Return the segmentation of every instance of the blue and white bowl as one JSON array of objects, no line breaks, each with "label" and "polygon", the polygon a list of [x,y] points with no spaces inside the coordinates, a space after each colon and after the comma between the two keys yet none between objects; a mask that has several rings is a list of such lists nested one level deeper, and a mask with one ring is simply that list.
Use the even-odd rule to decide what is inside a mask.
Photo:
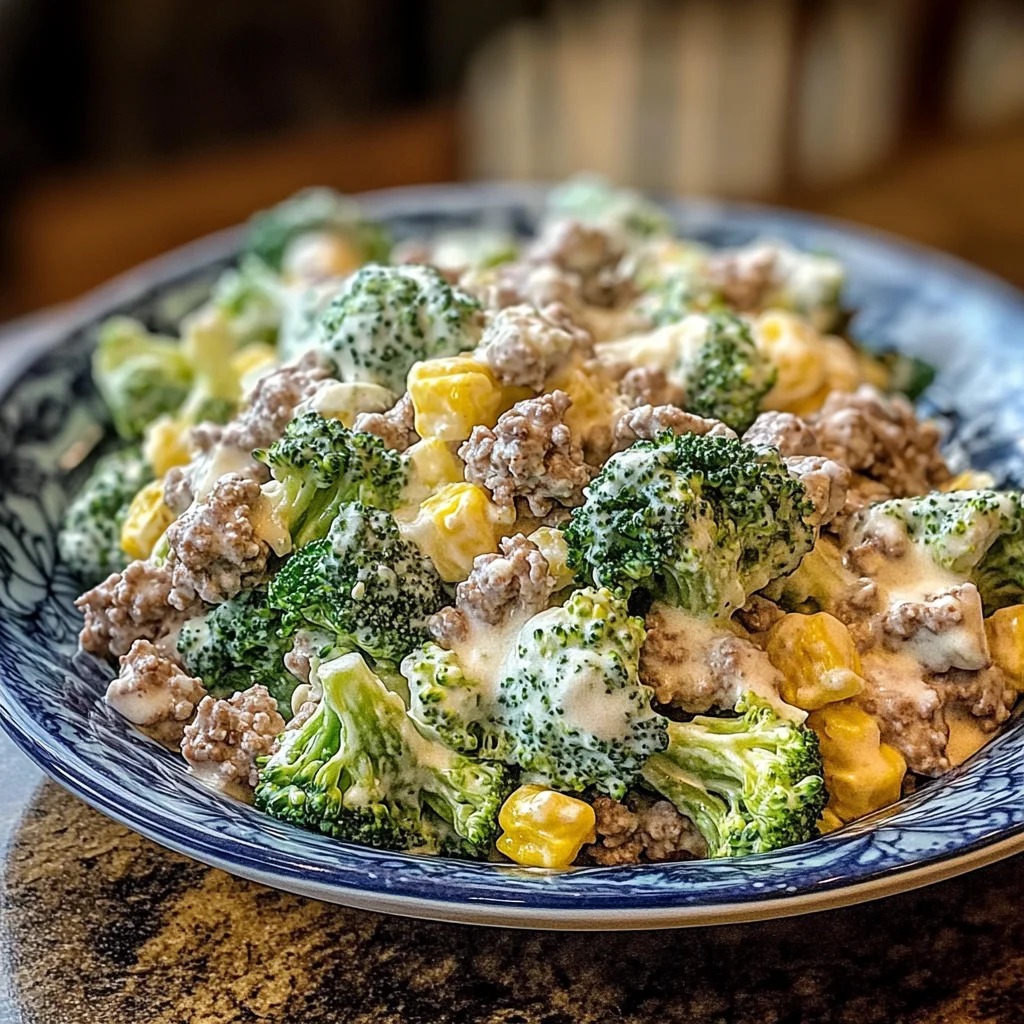
[{"label": "blue and white bowl", "polygon": [[[0,398],[0,723],[26,754],[57,781],[92,805],[167,847],[265,884],[356,907],[458,922],[550,928],[644,928],[720,923],[818,910],[901,891],[974,868],[1024,848],[1024,734],[1018,717],[967,763],[895,805],[825,837],[784,851],[737,860],[586,869],[556,873],[375,851],[298,831],[205,788],[188,775],[183,760],[139,734],[101,702],[106,679],[92,659],[75,654],[79,617],[72,603],[79,589],[56,555],[55,535],[68,495],[80,484],[82,469],[67,471],[68,454],[103,431],[105,415],[90,381],[89,358],[96,323],[114,312],[137,316],[155,328],[170,326],[203,297],[212,280],[233,258],[240,236],[230,230],[142,267],[87,299]],[[941,370],[924,405],[948,427],[951,457],[994,472],[1001,484],[1020,486],[1024,471],[1024,298],[1011,288],[954,260],[884,237],[813,218],[751,207],[685,202],[671,207],[683,233],[718,246],[765,236],[836,254],[848,268],[854,334],[868,343],[926,357]],[[483,224],[529,233],[541,207],[542,191],[523,187],[441,187],[394,191],[366,196],[366,206],[402,237]]]}]

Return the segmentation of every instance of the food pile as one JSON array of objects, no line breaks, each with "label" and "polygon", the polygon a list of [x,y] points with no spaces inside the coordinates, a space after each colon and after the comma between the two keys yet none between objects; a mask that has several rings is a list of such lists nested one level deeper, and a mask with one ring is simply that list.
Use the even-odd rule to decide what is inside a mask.
[{"label": "food pile", "polygon": [[1008,717],[1024,680],[1024,518],[1019,494],[996,492],[981,472],[950,473],[935,425],[917,420],[909,398],[929,382],[927,368],[896,355],[874,355],[844,336],[843,269],[836,259],[765,240],[717,252],[677,237],[666,214],[636,194],[583,178],[554,190],[535,237],[524,242],[489,229],[395,242],[351,200],[317,188],[254,217],[239,261],[169,338],[122,317],[99,330],[93,372],[116,433],[69,505],[60,542],[61,557],[91,588],[80,597],[83,650],[118,667],[105,701],[143,731],[179,748],[196,776],[295,826],[371,846],[557,868],[747,855],[804,841],[892,803],[918,779],[939,776],[971,753]]}]

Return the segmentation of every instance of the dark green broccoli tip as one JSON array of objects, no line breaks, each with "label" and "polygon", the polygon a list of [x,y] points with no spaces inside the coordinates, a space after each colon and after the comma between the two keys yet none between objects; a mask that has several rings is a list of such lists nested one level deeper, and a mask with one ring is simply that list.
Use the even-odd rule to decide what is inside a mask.
[{"label": "dark green broccoli tip", "polygon": [[408,474],[406,462],[400,454],[386,447],[381,439],[372,434],[352,432],[339,421],[311,412],[298,416],[289,423],[283,436],[268,449],[256,450],[254,457],[269,467],[276,483],[268,486],[267,490],[279,518],[289,528],[294,544],[298,547],[325,536],[343,503],[357,501],[373,507],[390,509],[397,505]]},{"label": "dark green broccoli tip", "polygon": [[289,559],[270,583],[269,604],[284,613],[284,620],[290,627],[320,629],[334,636],[339,647],[360,649],[374,658],[397,662],[428,638],[426,620],[448,602],[447,594],[432,562],[413,545],[402,538],[392,514],[355,502],[341,504],[327,537],[304,545]]},{"label": "dark green broccoli tip", "polygon": [[243,249],[244,255],[256,257],[272,269],[280,270],[285,252],[292,241],[302,235],[320,231],[340,235],[353,244],[366,261],[386,261],[390,253],[391,241],[388,231],[383,225],[365,219],[355,201],[327,188],[308,188],[269,209],[257,213],[251,218]]},{"label": "dark green broccoli tip", "polygon": [[121,547],[121,531],[132,501],[138,491],[153,479],[150,467],[136,445],[99,457],[90,475],[66,508],[58,538],[58,547],[63,561],[78,578],[91,584],[100,582],[113,572],[123,569],[129,560]]},{"label": "dark green broccoli tip", "polygon": [[761,401],[774,385],[777,377],[777,370],[755,345],[746,321],[730,313],[717,312],[709,314],[708,336],[685,369],[686,408],[697,415],[722,421],[738,433],[742,433],[753,423],[761,409]]},{"label": "dark green broccoli tip", "polygon": [[124,317],[114,317],[102,324],[92,362],[92,371],[95,384],[109,411],[116,430],[125,440],[136,440],[142,437],[146,427],[160,416],[177,411],[189,394],[193,379],[192,370],[176,339],[151,335],[141,322]]},{"label": "dark green broccoli tip", "polygon": [[736,717],[718,718],[699,716],[686,723],[669,723],[669,748],[651,758],[643,770],[644,780],[694,822],[708,844],[709,856],[717,858],[767,852],[816,837],[817,825],[828,798],[817,738],[811,728],[782,719],[767,704],[750,694],[736,707]]},{"label": "dark green broccoli tip", "polygon": [[902,392],[913,401],[917,400],[934,381],[936,374],[935,367],[919,358],[892,351],[880,353],[877,357],[889,373],[888,390]]},{"label": "dark green broccoli tip", "polygon": [[640,442],[611,458],[588,489],[585,504],[574,511],[566,533],[570,565],[581,579],[627,594],[639,588],[668,603],[705,617],[730,614],[774,578],[792,571],[814,543],[814,530],[805,520],[812,510],[802,483],[789,474],[777,451],[752,447],[732,438],[666,434],[653,442]]},{"label": "dark green broccoli tip", "polygon": [[380,384],[398,395],[405,391],[408,371],[418,361],[455,355],[474,347],[478,340],[477,324],[481,309],[477,300],[453,287],[438,271],[430,267],[415,265],[390,266],[366,265],[353,275],[321,314],[317,328],[319,349],[334,362],[340,380]]},{"label": "dark green broccoli tip", "polygon": [[234,598],[216,607],[207,614],[187,621],[180,631],[177,648],[189,673],[202,679],[205,687],[214,697],[226,697],[257,684],[264,685],[277,701],[281,714],[287,721],[291,716],[291,696],[300,681],[285,668],[284,658],[291,650],[295,629],[285,629],[281,613],[268,604],[266,587],[258,587],[242,592]]},{"label": "dark green broccoli tip", "polygon": [[320,664],[318,677],[324,692],[315,714],[298,729],[283,733],[278,751],[262,765],[254,799],[257,807],[284,821],[338,838],[387,849],[458,853],[475,856],[486,856],[498,831],[497,814],[513,782],[504,766],[472,761],[419,734],[408,716],[401,698],[389,691],[358,654],[348,654]]}]

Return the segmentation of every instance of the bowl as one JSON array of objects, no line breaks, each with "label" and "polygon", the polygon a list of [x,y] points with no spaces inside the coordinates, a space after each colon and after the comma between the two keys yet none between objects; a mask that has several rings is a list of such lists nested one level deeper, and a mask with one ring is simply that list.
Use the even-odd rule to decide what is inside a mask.
[{"label": "bowl", "polygon": [[[102,702],[107,677],[93,658],[77,653],[77,585],[56,555],[56,533],[67,498],[82,481],[81,455],[106,429],[105,413],[90,380],[89,360],[97,323],[115,312],[138,317],[154,329],[170,329],[182,314],[202,301],[219,272],[233,261],[242,236],[231,229],[151,262],[86,298],[49,328],[45,345],[20,354],[21,368],[0,396],[0,723],[23,751],[50,776],[89,804],[168,848],[267,885],[352,907],[455,922],[560,929],[656,928],[745,921],[826,909],[905,890],[973,869],[1024,848],[1024,731],[1017,716],[969,761],[890,807],[810,843],[743,859],[545,871],[372,850],[290,828],[196,782],[181,758],[136,731]],[[939,372],[921,405],[945,426],[949,458],[992,471],[1001,485],[1021,486],[1024,471],[1024,297],[1008,286],[953,259],[874,233],[807,216],[751,206],[688,201],[667,204],[683,234],[714,245],[736,245],[764,236],[836,255],[847,265],[852,334],[869,344],[925,357]],[[529,234],[542,208],[543,189],[523,186],[445,186],[387,191],[362,197],[369,213],[389,223],[398,238],[484,224]]]}]

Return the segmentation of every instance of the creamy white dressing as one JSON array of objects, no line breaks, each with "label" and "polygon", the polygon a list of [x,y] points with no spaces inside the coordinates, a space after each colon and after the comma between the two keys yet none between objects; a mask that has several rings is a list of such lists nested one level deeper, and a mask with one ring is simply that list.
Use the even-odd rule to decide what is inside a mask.
[{"label": "creamy white dressing", "polygon": [[907,699],[919,710],[922,718],[930,718],[938,698],[935,691],[925,680],[922,668],[915,658],[906,653],[889,651],[874,648],[862,654],[862,676],[868,681],[875,696],[883,702],[891,695]]},{"label": "creamy white dressing", "polygon": [[382,413],[391,409],[397,401],[397,396],[387,388],[377,384],[365,382],[342,382],[334,381],[320,388],[296,408],[296,417],[311,410],[327,418],[338,420],[350,429],[359,413]]},{"label": "creamy white dressing", "polygon": [[251,451],[232,445],[218,444],[213,449],[198,475],[193,491],[194,495],[194,503],[200,503],[208,497],[221,477],[232,473],[243,474],[252,467]]},{"label": "creamy white dressing", "polygon": [[[661,619],[658,628],[679,639],[676,649],[678,660],[672,669],[685,689],[711,694],[717,692],[723,706],[733,707],[745,693],[753,693],[768,704],[782,717],[791,721],[802,722],[807,717],[805,712],[786,703],[780,695],[781,675],[768,658],[767,654],[751,642],[737,646],[735,671],[729,677],[715,676],[712,664],[712,651],[716,644],[729,637],[747,638],[739,627],[730,621],[700,619],[679,608],[658,604],[654,606]],[[685,707],[684,710],[700,713],[709,710],[709,705],[698,707]]]},{"label": "creamy white dressing", "polygon": [[[630,689],[622,688],[610,689],[605,679],[604,667],[598,657],[587,651],[574,649],[566,651],[564,669],[559,673],[556,691],[551,695],[555,706],[562,710],[564,723],[604,742],[627,742],[631,732],[629,722],[635,706]],[[539,665],[532,671],[543,671]]]},{"label": "creamy white dressing", "polygon": [[[478,685],[482,706],[492,704],[497,697],[500,684],[505,675],[508,663],[515,657],[518,637],[523,625],[522,619],[515,619],[503,625],[493,626],[471,619],[466,639],[452,646],[466,678]],[[531,624],[536,620],[530,619]]]},{"label": "creamy white dressing", "polygon": [[105,702],[134,725],[140,726],[151,725],[173,716],[175,702],[168,688],[150,686],[140,689],[124,690],[120,679],[115,679],[110,683],[105,696]]},{"label": "creamy white dressing", "polygon": [[596,347],[597,355],[604,361],[662,370],[670,381],[680,386],[685,386],[683,369],[707,339],[709,319],[701,314],[690,314],[678,322],[661,327],[647,333],[629,336],[615,341],[599,343]]}]

